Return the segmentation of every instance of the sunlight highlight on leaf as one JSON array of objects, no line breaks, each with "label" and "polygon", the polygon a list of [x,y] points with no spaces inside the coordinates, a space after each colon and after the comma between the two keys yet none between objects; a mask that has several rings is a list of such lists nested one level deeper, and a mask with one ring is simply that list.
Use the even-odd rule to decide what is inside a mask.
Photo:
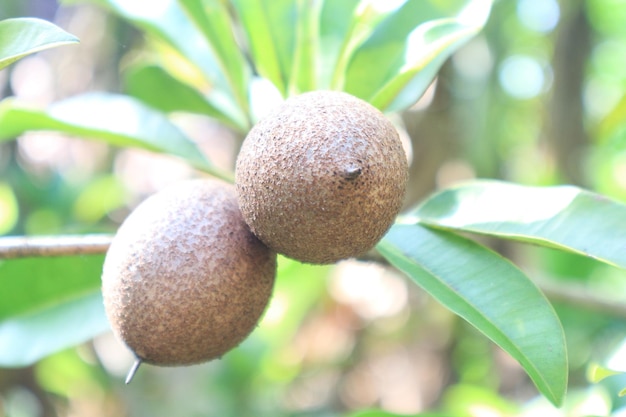
[{"label": "sunlight highlight on leaf", "polygon": [[[490,13],[491,0],[469,0],[467,1],[454,1],[444,5],[434,2],[414,2],[394,3],[398,8],[384,14],[379,14],[380,22],[376,22],[367,38],[355,49],[345,70],[345,90],[350,93],[367,101],[386,113],[404,110],[416,102],[426,90],[447,58],[461,46],[480,31]],[[365,63],[378,62],[375,68]]]},{"label": "sunlight highlight on leaf", "polygon": [[27,131],[36,130],[56,131],[85,138],[100,140],[115,146],[136,147],[180,157],[193,166],[222,179],[231,180],[231,175],[214,167],[194,142],[163,114],[145,105],[141,102],[129,96],[95,92],[77,96],[55,103],[46,111],[31,109],[21,106],[17,101],[8,99],[0,102],[0,125],[4,126],[0,132],[0,141],[11,139]]},{"label": "sunlight highlight on leaf", "polygon": [[[455,187],[455,198],[460,205],[475,206],[480,206],[480,210],[473,211],[465,210],[450,211],[437,217],[451,227],[458,227],[470,223],[497,223],[506,221],[527,224],[539,221],[545,221],[557,215],[568,207],[581,192],[579,188],[571,186],[545,187],[534,187],[531,193],[524,193],[528,188],[520,185],[494,181],[479,181],[463,186]],[[429,213],[430,207],[427,201],[424,206],[416,211],[418,218],[422,215]],[[527,202],[521,208],[522,199]]]},{"label": "sunlight highlight on leaf", "polygon": [[79,42],[78,38],[66,32],[52,23],[46,21],[41,19],[31,18],[14,18],[0,21],[0,70],[22,58],[27,55],[50,48],[63,45],[77,43]]},{"label": "sunlight highlight on leaf", "polygon": [[43,357],[86,341],[110,329],[104,310],[101,293],[99,290],[55,305],[29,314],[10,318],[0,322],[0,366],[7,367],[18,367],[31,365]]},{"label": "sunlight highlight on leaf", "polygon": [[587,379],[593,383],[597,383],[607,378],[612,376],[621,374],[622,372],[611,370],[596,363],[589,364],[587,371]]},{"label": "sunlight highlight on leaf", "polygon": [[473,26],[477,27],[481,27],[485,25],[488,19],[493,1],[491,0],[475,0],[468,3],[457,16],[456,20],[460,23],[469,27]]},{"label": "sunlight highlight on leaf", "polygon": [[409,216],[408,221],[415,221],[435,227],[476,233],[536,244],[584,255],[626,270],[626,205],[597,194],[572,186],[535,187],[491,180],[480,180],[466,183],[443,190],[427,199]]}]

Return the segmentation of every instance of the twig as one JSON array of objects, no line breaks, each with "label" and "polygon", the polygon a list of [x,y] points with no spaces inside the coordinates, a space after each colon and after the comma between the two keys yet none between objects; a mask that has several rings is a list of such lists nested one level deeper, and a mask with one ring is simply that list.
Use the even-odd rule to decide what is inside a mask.
[{"label": "twig", "polygon": [[92,235],[68,235],[44,237],[28,237],[18,236],[4,237],[0,238],[0,259],[12,259],[28,257],[48,257],[99,254],[106,253],[112,239],[112,235],[96,234]]}]

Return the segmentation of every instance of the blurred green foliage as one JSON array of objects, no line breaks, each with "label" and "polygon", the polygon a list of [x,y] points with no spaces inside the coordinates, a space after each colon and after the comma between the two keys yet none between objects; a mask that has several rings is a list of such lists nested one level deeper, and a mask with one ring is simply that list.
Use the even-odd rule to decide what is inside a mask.
[{"label": "blurred green foliage", "polygon": [[[618,368],[621,361],[613,354],[626,335],[625,313],[605,310],[604,302],[623,300],[626,290],[624,273],[587,258],[505,242],[494,246],[533,275],[568,289],[580,289],[596,303],[582,306],[565,299],[553,303],[565,330],[570,362],[570,391],[563,408],[559,411],[540,398],[519,366],[480,334],[394,274],[351,264],[335,267],[312,267],[283,259],[271,310],[251,338],[220,361],[185,369],[145,368],[128,388],[121,382],[130,362],[109,334],[46,358],[25,369],[0,369],[0,415],[113,415],[326,416],[351,415],[362,417],[412,415],[432,409],[423,416],[619,416],[625,401],[617,395],[626,384],[618,373],[593,386],[585,374],[591,362]],[[626,202],[625,93],[626,5],[612,0],[576,1],[504,0],[496,2],[484,31],[446,61],[434,89],[428,90],[417,106],[400,114],[413,148],[412,205],[437,188],[473,176],[503,179],[529,185],[574,183]],[[0,87],[4,93],[45,105],[88,90],[124,91],[163,112],[172,113],[176,128],[190,136],[219,172],[229,172],[240,139],[249,125],[242,99],[241,85],[252,73],[227,73],[234,104],[226,115],[216,115],[217,107],[196,91],[211,92],[211,85],[155,31],[144,34],[110,12],[88,5],[75,5],[59,8],[54,21],[81,38],[81,46],[46,52],[0,73]],[[164,185],[194,174],[179,161],[134,150],[109,148],[99,143],[30,133],[17,140],[0,144],[0,234],[34,234],[111,232],[137,202]],[[22,295],[35,302],[37,292],[52,282],[60,294],[73,275],[67,267],[24,265],[22,271],[8,273],[9,264],[0,264],[4,312]],[[312,85],[306,53],[295,62],[285,62],[284,51],[276,50],[281,68],[258,67],[284,94],[306,90]],[[90,279],[69,298],[76,302],[93,296],[98,286],[98,259],[83,259]],[[389,69],[367,58],[367,48],[352,72],[378,78]],[[16,3],[0,0],[0,13],[10,11],[10,17],[37,11],[37,2]],[[297,38],[277,34],[285,50],[307,39],[306,22]],[[336,67],[337,40],[328,39],[325,71]],[[367,43],[373,50],[379,37],[405,36],[400,21]],[[367,80],[354,77],[346,86],[374,98]],[[287,23],[257,30],[281,31],[294,24],[286,14],[276,19]],[[223,122],[220,127],[180,111],[212,116]],[[336,30],[348,30],[328,11],[321,13]],[[344,83],[331,73],[319,73],[326,84]],[[337,1],[335,7],[356,7],[356,1]],[[32,317],[50,317],[47,310],[32,311]],[[406,64],[401,58],[388,60],[398,68]],[[90,325],[88,318],[69,314],[84,325]],[[454,7],[463,2],[432,2]],[[262,35],[252,37],[263,48]],[[254,9],[244,9],[254,20]],[[408,9],[420,2],[407,2]]]}]

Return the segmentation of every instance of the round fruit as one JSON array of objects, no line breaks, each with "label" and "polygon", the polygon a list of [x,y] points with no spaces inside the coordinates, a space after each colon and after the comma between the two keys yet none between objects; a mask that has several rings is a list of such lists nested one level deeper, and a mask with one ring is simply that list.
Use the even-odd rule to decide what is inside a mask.
[{"label": "round fruit", "polygon": [[148,198],[133,211],[120,227],[107,253],[103,270],[102,287],[106,312],[114,332],[134,353],[139,361],[163,366],[195,364],[218,357],[237,345],[254,329],[270,298],[276,271],[276,254],[265,246],[252,234],[241,216],[234,187],[214,180],[191,180],[166,189]]},{"label": "round fruit", "polygon": [[392,123],[379,111],[369,104],[346,93],[329,91],[317,91],[303,94],[290,99],[255,125],[246,138],[238,156],[236,168],[236,183],[240,207],[244,218],[254,233],[267,245],[279,253],[304,262],[323,264],[361,255],[373,247],[391,226],[402,205],[408,176],[408,164],[399,136]]}]

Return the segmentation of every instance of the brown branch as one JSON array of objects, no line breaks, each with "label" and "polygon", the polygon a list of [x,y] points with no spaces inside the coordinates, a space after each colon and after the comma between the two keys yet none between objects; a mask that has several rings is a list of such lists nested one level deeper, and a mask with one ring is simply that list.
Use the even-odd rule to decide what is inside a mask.
[{"label": "brown branch", "polygon": [[112,235],[94,235],[71,235],[40,237],[35,237],[13,236],[0,238],[0,259],[12,259],[30,257],[48,257],[82,255],[105,254],[112,240]]}]

